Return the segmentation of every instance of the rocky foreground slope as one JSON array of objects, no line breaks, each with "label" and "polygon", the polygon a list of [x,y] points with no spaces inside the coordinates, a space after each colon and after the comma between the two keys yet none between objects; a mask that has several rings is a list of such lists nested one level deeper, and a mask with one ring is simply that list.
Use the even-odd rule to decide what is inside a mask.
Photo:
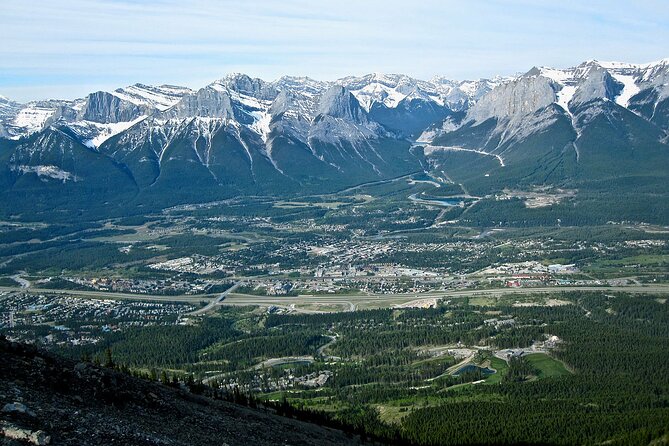
[{"label": "rocky foreground slope", "polygon": [[61,358],[34,348],[0,339],[0,445],[44,444],[65,445],[307,445],[359,444],[358,440],[341,432],[247,408],[223,401],[216,401],[177,389],[137,379],[113,370]]}]

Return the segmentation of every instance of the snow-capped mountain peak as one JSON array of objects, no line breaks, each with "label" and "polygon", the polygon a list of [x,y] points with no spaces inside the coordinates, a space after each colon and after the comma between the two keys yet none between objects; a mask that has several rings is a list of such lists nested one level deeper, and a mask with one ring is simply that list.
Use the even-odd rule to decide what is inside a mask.
[{"label": "snow-capped mountain peak", "polygon": [[[67,125],[89,145],[97,147],[105,140],[151,116],[162,120],[195,118],[220,119],[248,129],[267,143],[273,130],[289,133],[302,142],[308,139],[309,129],[318,114],[333,116],[340,112],[343,120],[368,121],[412,138],[428,129],[448,129],[461,123],[461,113],[453,118],[452,113],[467,112],[467,120],[481,121],[493,117],[522,117],[554,102],[570,116],[573,106],[596,99],[609,100],[640,114],[640,107],[649,107],[650,112],[669,95],[669,58],[650,63],[642,64],[589,60],[570,68],[563,69],[538,66],[519,76],[465,81],[457,81],[437,76],[425,81],[402,74],[371,73],[363,76],[350,76],[331,82],[296,76],[284,76],[274,81],[267,81],[240,73],[232,73],[198,90],[170,85],[155,86],[135,84],[108,92],[96,92],[75,101],[37,101],[21,104],[0,97],[0,137],[17,138],[40,130],[51,124]],[[354,106],[338,107],[349,102],[351,96],[358,103]],[[347,99],[333,105],[331,98]],[[336,93],[332,96],[332,86],[340,86]]]}]

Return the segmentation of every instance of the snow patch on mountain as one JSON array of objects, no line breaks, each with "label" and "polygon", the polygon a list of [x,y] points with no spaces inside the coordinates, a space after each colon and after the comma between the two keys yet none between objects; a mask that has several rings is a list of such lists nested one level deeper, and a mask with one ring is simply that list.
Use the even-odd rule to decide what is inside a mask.
[{"label": "snow patch on mountain", "polygon": [[68,181],[72,181],[76,182],[82,180],[80,178],[70,172],[63,170],[56,166],[50,165],[38,165],[34,166],[26,165],[19,165],[15,166],[11,166],[11,170],[22,173],[23,174],[34,173],[42,179],[54,179],[62,181],[64,183]]},{"label": "snow patch on mountain", "polygon": [[392,88],[380,83],[375,82],[367,85],[358,90],[353,90],[352,92],[366,111],[370,110],[373,103],[377,102],[381,103],[390,108],[395,108],[407,95],[399,92],[396,88]]},{"label": "snow patch on mountain", "polygon": [[143,115],[133,121],[103,124],[88,121],[84,121],[70,126],[76,132],[79,126],[86,126],[86,131],[96,134],[93,138],[83,140],[83,143],[90,148],[97,148],[106,140],[124,131],[147,118],[147,116]]},{"label": "snow patch on mountain", "polygon": [[374,103],[382,104],[390,108],[394,108],[409,94],[417,89],[431,89],[428,83],[413,79],[405,75],[393,74],[372,73],[361,77],[350,76],[338,80],[336,84],[340,84],[349,90],[356,98],[365,111],[369,112]]},{"label": "snow patch on mountain", "polygon": [[553,80],[557,83],[563,85],[567,83],[574,82],[573,73],[568,70],[563,70],[545,67],[541,67],[539,71],[541,75]]},{"label": "snow patch on mountain", "polygon": [[[19,128],[23,134],[29,134],[41,130],[47,122],[55,113],[57,109],[50,107],[41,105],[36,103],[29,104],[18,112],[11,123],[11,125]],[[22,134],[17,134],[16,137],[22,136]]]},{"label": "snow patch on mountain", "polygon": [[390,108],[396,108],[403,100],[419,99],[437,104],[455,111],[466,109],[498,84],[505,81],[501,78],[495,80],[461,81],[455,81],[441,77],[436,77],[428,81],[421,80],[398,74],[392,74],[373,73],[360,77],[350,76],[335,81],[351,91],[365,111],[369,112],[375,103]]},{"label": "snow patch on mountain", "polygon": [[152,107],[158,110],[163,111],[173,106],[184,96],[193,92],[189,88],[169,85],[153,86],[149,86],[141,84],[137,84],[127,87],[114,90],[111,94],[137,105],[143,105]]},{"label": "snow patch on mountain", "polygon": [[284,171],[279,167],[276,161],[273,157],[273,140],[268,140],[265,146],[265,150],[264,152],[267,157],[267,158],[275,169],[283,175],[285,175]]},{"label": "snow patch on mountain", "polygon": [[557,93],[557,103],[560,107],[564,109],[569,116],[573,116],[569,108],[569,103],[573,97],[576,91],[577,87],[575,86],[563,86],[561,90]]},{"label": "snow patch on mountain", "polygon": [[497,77],[493,79],[483,79],[472,81],[455,81],[442,77],[434,77],[430,82],[435,85],[442,105],[446,106],[454,111],[462,111],[466,110],[481,99],[485,95],[498,86],[511,81],[514,78],[504,77]]},{"label": "snow patch on mountain", "polygon": [[613,77],[618,81],[623,84],[623,89],[621,93],[616,97],[616,103],[624,107],[628,107],[630,99],[640,91],[640,89],[636,83],[634,76],[628,75],[614,74]]},{"label": "snow patch on mountain", "polygon": [[599,65],[608,70],[637,70],[643,66],[643,64],[638,64],[621,62],[613,61],[596,61]]},{"label": "snow patch on mountain", "polygon": [[254,111],[250,113],[256,121],[249,127],[254,131],[260,135],[264,143],[268,143],[267,142],[270,132],[270,123],[273,116],[267,111]]}]

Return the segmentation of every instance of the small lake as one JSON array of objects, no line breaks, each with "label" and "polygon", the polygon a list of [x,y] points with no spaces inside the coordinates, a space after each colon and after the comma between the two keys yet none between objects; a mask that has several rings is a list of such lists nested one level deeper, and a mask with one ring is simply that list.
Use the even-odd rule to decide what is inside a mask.
[{"label": "small lake", "polygon": [[476,365],[472,364],[467,364],[459,369],[452,374],[457,376],[464,373],[480,371],[484,375],[488,375],[496,373],[496,371],[487,367],[480,367]]}]

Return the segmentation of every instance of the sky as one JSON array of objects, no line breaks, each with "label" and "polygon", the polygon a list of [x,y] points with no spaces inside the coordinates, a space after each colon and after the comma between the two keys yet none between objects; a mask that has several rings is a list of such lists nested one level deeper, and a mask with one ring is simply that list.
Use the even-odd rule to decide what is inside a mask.
[{"label": "sky", "polygon": [[74,99],[93,91],[113,89],[139,82],[147,84],[173,84],[199,88],[234,71],[269,80],[285,75],[309,76],[323,81],[374,72],[402,73],[426,80],[436,75],[457,79],[474,79],[525,72],[535,65],[565,68],[592,59],[643,63],[669,57],[669,3],[665,0],[475,0],[460,1],[450,0],[262,0],[258,1],[196,0],[0,0],[0,95],[21,101],[51,98]]}]

